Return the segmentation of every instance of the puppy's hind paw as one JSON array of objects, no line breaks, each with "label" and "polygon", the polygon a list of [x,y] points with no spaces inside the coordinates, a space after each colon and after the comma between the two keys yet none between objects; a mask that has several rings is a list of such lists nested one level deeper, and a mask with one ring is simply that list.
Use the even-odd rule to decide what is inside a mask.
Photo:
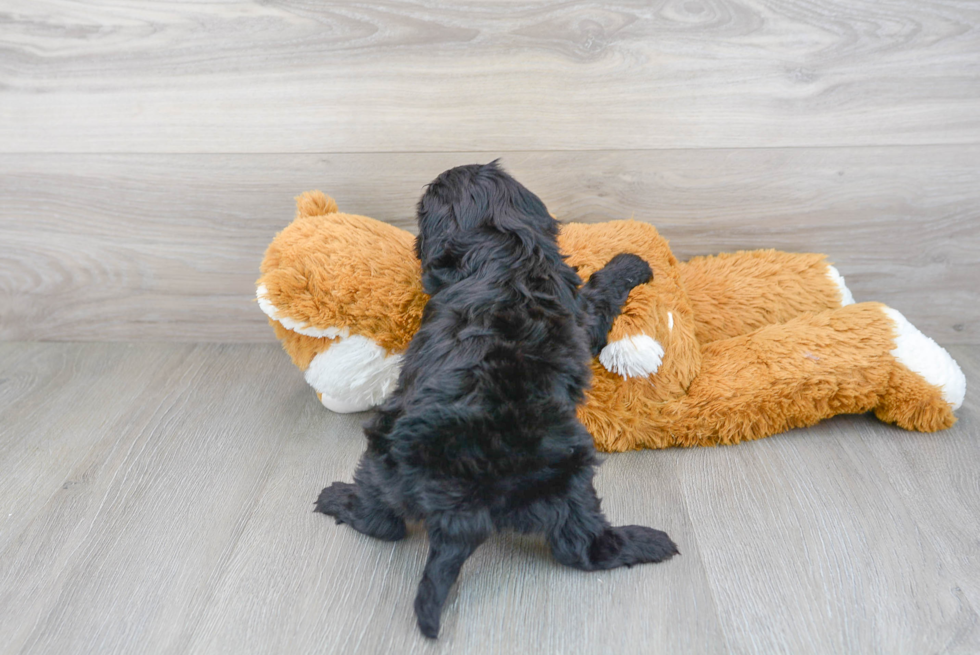
[{"label": "puppy's hind paw", "polygon": [[665,532],[644,526],[633,525],[620,528],[630,547],[631,554],[636,558],[634,563],[649,563],[660,562],[671,558],[679,553],[677,546]]},{"label": "puppy's hind paw", "polygon": [[398,541],[406,536],[406,528],[405,521],[390,509],[371,497],[360,495],[361,490],[354,484],[335,482],[320,493],[315,505],[315,511],[334,517],[337,524],[346,524],[361,533],[386,541]]},{"label": "puppy's hind paw", "polygon": [[591,555],[596,560],[605,560],[606,567],[623,566],[629,567],[637,564],[661,562],[679,554],[677,547],[666,533],[645,526],[632,525],[612,528],[594,542]]},{"label": "puppy's hind paw", "polygon": [[315,505],[315,511],[334,517],[337,524],[350,523],[353,517],[354,509],[357,500],[355,484],[336,482],[321,491]]}]

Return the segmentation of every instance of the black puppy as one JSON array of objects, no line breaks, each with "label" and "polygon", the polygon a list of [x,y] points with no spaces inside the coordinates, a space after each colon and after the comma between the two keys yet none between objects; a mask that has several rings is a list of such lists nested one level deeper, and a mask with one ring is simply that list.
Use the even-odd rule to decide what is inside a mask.
[{"label": "black puppy", "polygon": [[608,331],[632,288],[652,278],[648,264],[635,255],[618,255],[584,284],[558,251],[557,225],[541,200],[494,164],[451,168],[431,183],[419,203],[416,249],[422,264],[424,290],[430,295],[420,328],[407,349],[396,391],[364,429],[369,443],[350,484],[337,481],[320,493],[316,509],[361,532],[385,540],[398,540],[406,535],[405,520],[423,519],[431,547],[414,605],[420,630],[429,638],[437,637],[443,603],[465,560],[496,528],[545,533],[555,557],[564,564],[589,571],[670,559],[678,550],[665,533],[642,526],[612,527],[604,517],[593,484],[596,457],[592,438],[575,415],[591,376],[589,362],[605,345]]}]

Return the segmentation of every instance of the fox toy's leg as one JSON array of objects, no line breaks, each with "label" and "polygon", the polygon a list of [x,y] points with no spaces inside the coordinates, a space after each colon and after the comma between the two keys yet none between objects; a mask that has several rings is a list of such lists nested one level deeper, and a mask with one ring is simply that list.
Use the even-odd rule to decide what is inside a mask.
[{"label": "fox toy's leg", "polygon": [[783,323],[807,312],[814,313],[837,308],[854,302],[839,272],[820,254],[788,253],[771,250],[758,250],[699,257],[679,264],[679,271],[697,322],[695,328],[697,337],[702,346],[714,341],[738,336],[771,324]]},{"label": "fox toy's leg", "polygon": [[963,373],[946,351],[916,329],[896,311],[877,303],[861,303],[815,314],[802,315],[783,324],[768,326],[746,335],[714,342],[704,347],[701,372],[692,383],[686,396],[659,406],[635,407],[639,420],[617,436],[608,449],[727,444],[764,437],[798,427],[809,426],[833,415],[874,411],[879,418],[909,430],[929,432],[947,428],[955,422],[953,411],[961,405],[966,388]]},{"label": "fox toy's leg", "polygon": [[[918,330],[901,314],[894,309],[882,307],[892,321],[895,338],[895,348],[890,352],[900,364],[892,369],[887,393],[879,401],[874,410],[877,417],[886,422],[895,424],[906,429],[929,432],[949,427],[956,421],[953,412],[962,405],[965,396],[966,380],[961,369],[945,350]],[[923,386],[931,387],[925,394]]]}]

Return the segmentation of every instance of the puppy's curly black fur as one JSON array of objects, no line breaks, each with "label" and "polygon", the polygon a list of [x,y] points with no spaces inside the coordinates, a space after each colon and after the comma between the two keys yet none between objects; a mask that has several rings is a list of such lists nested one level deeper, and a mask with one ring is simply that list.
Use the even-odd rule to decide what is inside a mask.
[{"label": "puppy's curly black fur", "polygon": [[417,253],[422,263],[424,289],[430,296],[420,328],[408,347],[396,391],[364,429],[369,443],[350,484],[337,482],[321,492],[316,509],[361,532],[384,540],[398,540],[406,535],[405,520],[423,519],[431,547],[415,602],[419,628],[427,637],[437,637],[442,605],[464,562],[495,528],[545,533],[555,557],[563,564],[590,571],[664,560],[678,552],[666,533],[642,526],[612,527],[602,513],[593,484],[596,457],[592,439],[575,414],[590,380],[589,360],[605,346],[608,330],[633,287],[653,277],[648,264],[634,255],[618,255],[582,286],[579,276],[561,257],[556,241],[558,226],[540,199],[493,163],[452,168],[429,185],[418,206]]}]

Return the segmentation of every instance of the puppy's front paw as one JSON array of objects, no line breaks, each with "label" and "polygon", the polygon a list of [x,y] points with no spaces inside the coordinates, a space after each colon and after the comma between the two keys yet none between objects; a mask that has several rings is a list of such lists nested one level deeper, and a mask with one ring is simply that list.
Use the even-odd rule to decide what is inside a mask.
[{"label": "puppy's front paw", "polygon": [[632,525],[615,528],[625,541],[624,552],[627,567],[636,564],[661,562],[679,554],[678,548],[665,532],[644,526]]},{"label": "puppy's front paw", "polygon": [[639,256],[629,253],[621,253],[612,258],[604,269],[609,270],[609,275],[613,277],[628,289],[649,282],[653,277],[653,272],[649,264]]},{"label": "puppy's front paw", "polygon": [[334,517],[337,524],[348,523],[352,520],[354,507],[357,500],[355,484],[336,482],[321,491],[315,505],[315,511]]}]

